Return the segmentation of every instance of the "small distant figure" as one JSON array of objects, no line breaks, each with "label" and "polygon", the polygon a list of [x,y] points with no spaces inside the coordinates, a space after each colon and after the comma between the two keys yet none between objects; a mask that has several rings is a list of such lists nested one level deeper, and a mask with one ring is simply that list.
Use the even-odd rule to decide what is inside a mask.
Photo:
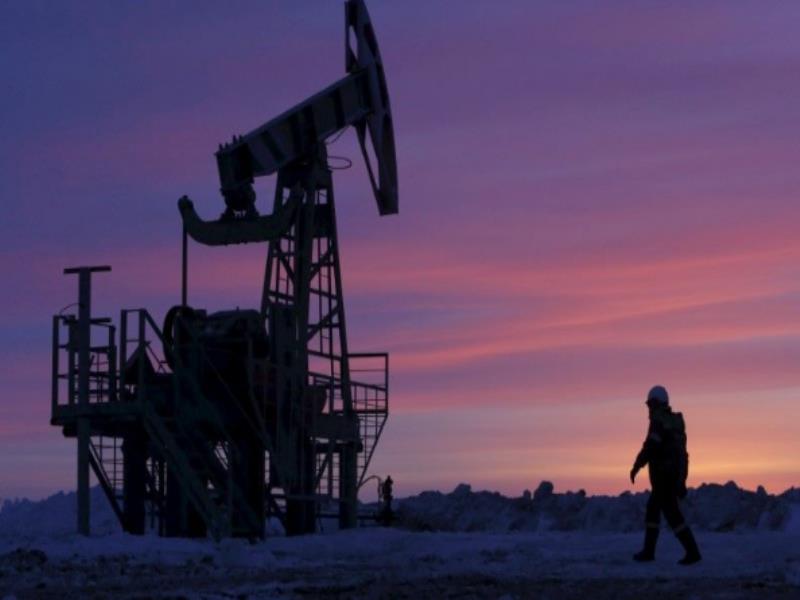
[{"label": "small distant figure", "polygon": [[393,481],[390,475],[379,485],[379,490],[382,506],[378,518],[380,523],[381,523],[385,526],[390,526],[394,518],[392,507],[393,495]]},{"label": "small distant figure", "polygon": [[662,513],[685,550],[685,555],[678,563],[682,565],[690,565],[702,560],[695,538],[680,512],[678,500],[687,496],[686,481],[688,473],[688,454],[686,450],[686,439],[685,426],[682,414],[672,412],[667,391],[664,387],[659,385],[650,390],[646,401],[649,411],[649,425],[647,436],[630,472],[631,483],[635,482],[636,473],[647,464],[652,491],[647,503],[644,548],[633,556],[634,560],[642,562],[654,560]]}]

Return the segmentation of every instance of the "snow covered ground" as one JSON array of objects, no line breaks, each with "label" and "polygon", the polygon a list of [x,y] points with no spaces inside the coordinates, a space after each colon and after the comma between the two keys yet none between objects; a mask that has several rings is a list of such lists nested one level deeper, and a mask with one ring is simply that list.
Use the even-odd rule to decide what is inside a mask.
[{"label": "snow covered ground", "polygon": [[590,593],[593,598],[687,597],[754,598],[800,598],[800,550],[797,536],[772,532],[734,533],[701,533],[698,537],[705,560],[689,568],[675,565],[682,552],[674,538],[664,535],[656,563],[635,564],[629,556],[640,544],[639,534],[561,533],[513,533],[509,534],[414,532],[392,529],[366,529],[299,538],[273,538],[253,546],[237,539],[219,543],[112,535],[88,539],[38,540],[19,549],[4,541],[0,556],[0,590],[21,597],[93,596],[138,597],[404,597],[497,597],[580,598]]},{"label": "snow covered ground", "polygon": [[[118,532],[112,520],[103,521],[102,503],[95,502],[95,536],[84,539],[73,534],[74,494],[62,494],[38,503],[6,504],[0,515],[0,599],[8,594],[20,598],[58,597],[281,598],[285,597],[510,598],[800,598],[800,504],[794,503],[794,496],[761,498],[764,514],[781,513],[782,519],[750,514],[750,495],[713,488],[719,502],[736,497],[739,509],[723,514],[748,515],[748,520],[716,522],[725,532],[698,528],[697,537],[705,559],[697,565],[682,568],[675,564],[683,552],[670,532],[663,530],[656,563],[636,564],[629,557],[641,545],[641,521],[635,531],[627,531],[614,516],[613,498],[603,502],[605,517],[585,517],[590,499],[579,502],[562,494],[516,499],[471,492],[463,486],[451,494],[425,494],[397,503],[402,519],[415,515],[417,525],[428,510],[425,528],[459,506],[449,521],[457,531],[426,531],[374,527],[295,538],[271,537],[263,542],[162,539],[151,536],[133,537]],[[531,518],[527,522],[505,506],[508,502]]]}]

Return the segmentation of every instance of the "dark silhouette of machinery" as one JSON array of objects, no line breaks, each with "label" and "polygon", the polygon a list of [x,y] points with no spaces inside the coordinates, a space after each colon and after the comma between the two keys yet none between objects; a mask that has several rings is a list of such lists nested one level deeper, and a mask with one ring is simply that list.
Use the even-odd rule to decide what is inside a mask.
[{"label": "dark silhouette of machinery", "polygon": [[[184,228],[183,302],[169,310],[161,328],[145,309],[122,310],[118,328],[110,320],[91,317],[91,274],[110,267],[81,267],[64,271],[79,274],[78,314],[54,316],[52,422],[78,441],[78,528],[89,532],[89,468],[93,471],[126,531],[138,534],[153,526],[161,535],[262,537],[266,516],[278,515],[290,535],[315,531],[317,517],[336,505],[341,528],[357,525],[357,495],[388,415],[388,354],[351,354],[347,340],[332,179],[326,153],[326,140],[349,126],[355,127],[381,216],[398,211],[397,173],[389,98],[377,43],[363,0],[346,1],[346,76],[273,120],[219,148],[216,154],[225,211],[217,221],[202,221],[186,196],[178,202]],[[264,242],[269,246],[260,309],[207,312],[187,304],[187,238],[209,246]],[[255,206],[254,178],[277,173],[272,212],[261,216]]]}]

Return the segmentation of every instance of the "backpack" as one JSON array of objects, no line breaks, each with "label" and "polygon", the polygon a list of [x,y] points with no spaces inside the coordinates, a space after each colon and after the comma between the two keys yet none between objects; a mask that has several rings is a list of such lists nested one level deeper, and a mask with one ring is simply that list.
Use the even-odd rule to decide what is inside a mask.
[{"label": "backpack", "polygon": [[684,420],[681,413],[674,413],[672,427],[673,438],[672,457],[677,468],[677,494],[679,498],[686,498],[687,492],[686,484],[688,476],[689,464],[689,457],[687,449],[687,439]]}]

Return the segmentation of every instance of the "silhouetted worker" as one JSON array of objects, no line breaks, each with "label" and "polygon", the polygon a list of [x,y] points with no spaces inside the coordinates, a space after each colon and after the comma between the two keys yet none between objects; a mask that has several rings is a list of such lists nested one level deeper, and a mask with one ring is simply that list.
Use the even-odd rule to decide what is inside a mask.
[{"label": "silhouetted worker", "polygon": [[380,493],[383,504],[380,515],[381,522],[387,526],[391,525],[393,518],[392,504],[393,498],[393,481],[390,475],[380,484]]},{"label": "silhouetted worker", "polygon": [[661,512],[685,549],[685,555],[678,563],[682,565],[690,565],[702,559],[695,539],[679,510],[678,499],[686,496],[685,482],[688,471],[688,455],[686,451],[686,438],[684,421],[681,413],[673,413],[669,405],[668,393],[663,386],[654,386],[646,397],[650,420],[647,436],[631,470],[630,477],[632,484],[640,468],[648,464],[651,487],[651,493],[647,503],[644,548],[632,557],[637,561],[652,561],[655,557],[655,549],[659,533]]}]

